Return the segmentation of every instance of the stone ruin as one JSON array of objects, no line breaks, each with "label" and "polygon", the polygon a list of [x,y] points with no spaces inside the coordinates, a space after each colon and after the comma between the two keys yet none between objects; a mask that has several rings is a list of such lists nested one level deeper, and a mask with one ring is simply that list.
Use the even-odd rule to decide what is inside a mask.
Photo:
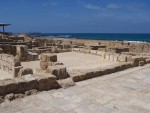
[{"label": "stone ruin", "polygon": [[[0,97],[2,94],[3,98],[2,99],[9,98],[17,98],[23,95],[29,95],[34,92],[47,90],[55,88],[60,88],[60,84],[64,85],[63,80],[69,80],[68,77],[75,82],[80,81],[91,78],[101,76],[107,74],[112,73],[137,66],[142,66],[146,64],[146,63],[150,63],[150,54],[147,58],[143,56],[137,56],[137,50],[139,54],[143,51],[148,53],[150,50],[150,44],[135,44],[116,42],[107,42],[101,43],[97,45],[90,45],[90,47],[86,47],[86,44],[77,42],[65,43],[59,40],[59,41],[55,40],[49,41],[44,39],[43,43],[40,39],[37,41],[29,38],[25,40],[22,36],[16,38],[12,36],[9,40],[7,39],[0,39],[6,42],[2,42],[0,46],[0,69],[1,69],[9,73],[13,76],[13,79],[5,80],[0,80]],[[87,54],[97,55],[106,60],[117,62],[121,62],[119,65],[115,65],[106,69],[100,69],[89,72],[80,73],[80,72],[74,74],[74,76],[68,74],[66,67],[62,63],[57,61],[57,55],[53,53],[63,52],[67,52],[72,51],[81,52]],[[25,68],[21,65],[21,61],[27,61],[38,60],[38,54],[40,54],[40,68],[36,69],[37,73],[33,73],[33,70],[29,68]],[[23,40],[20,42],[17,40]],[[130,51],[132,54],[128,54]],[[133,56],[132,53],[135,52]],[[46,43],[46,46],[43,45]],[[39,47],[37,46],[42,45]],[[12,94],[10,95],[7,94]],[[1,96],[0,99],[1,100]]]},{"label": "stone ruin", "polygon": [[40,69],[37,69],[38,74],[39,73],[43,72],[41,73],[46,73],[55,75],[57,79],[64,79],[69,77],[69,76],[67,72],[66,68],[63,64],[63,63],[58,62],[57,59],[57,55],[49,53],[43,53],[42,55],[41,53],[40,62]]},{"label": "stone ruin", "polygon": [[26,68],[28,69],[23,68],[23,66],[21,64],[20,60],[17,56],[15,57],[11,55],[7,54],[0,54],[0,69],[6,72],[7,72],[12,75],[13,78],[26,75],[29,74],[33,74],[33,73],[32,69]]},{"label": "stone ruin", "polygon": [[23,68],[21,65],[21,63],[19,59],[18,58],[11,55],[5,54],[0,54],[0,69],[5,71],[12,75],[14,76],[12,77],[17,77],[19,72],[21,68]]}]

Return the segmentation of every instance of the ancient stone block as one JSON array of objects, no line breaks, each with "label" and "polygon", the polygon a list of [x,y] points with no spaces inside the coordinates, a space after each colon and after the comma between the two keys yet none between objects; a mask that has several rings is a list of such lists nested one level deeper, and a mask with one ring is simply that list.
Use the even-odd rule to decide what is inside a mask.
[{"label": "ancient stone block", "polygon": [[104,75],[109,74],[114,72],[114,69],[112,68],[110,69],[103,69],[102,71]]},{"label": "ancient stone block", "polygon": [[66,70],[66,67],[62,65],[57,65],[55,66],[50,66],[47,70],[47,72],[52,74],[56,76],[57,79],[64,79],[68,77],[68,74]]},{"label": "ancient stone block", "polygon": [[28,52],[28,60],[32,61],[37,60],[39,59],[39,55],[36,53]]},{"label": "ancient stone block", "polygon": [[145,64],[145,62],[144,61],[140,61],[139,64],[139,66],[144,66]]},{"label": "ancient stone block", "polygon": [[102,76],[103,74],[103,73],[100,69],[99,71],[95,71],[94,73],[94,77]]},{"label": "ancient stone block", "polygon": [[54,62],[58,61],[57,60],[57,55],[49,54],[47,56],[47,61]]},{"label": "ancient stone block", "polygon": [[40,58],[42,62],[56,62],[57,60],[57,55],[48,53],[43,53],[42,55],[41,53],[41,58]]},{"label": "ancient stone block", "polygon": [[113,61],[117,62],[118,60],[119,55],[115,54],[114,55],[114,60]]},{"label": "ancient stone block", "polygon": [[117,72],[121,70],[121,67],[120,66],[116,66],[113,68],[114,72]]},{"label": "ancient stone block", "polygon": [[7,79],[3,81],[3,85],[4,83],[6,87],[5,86],[6,90],[7,95],[8,93],[12,93],[16,91],[17,89],[17,84],[15,80],[13,79],[8,79],[7,81]]},{"label": "ancient stone block", "polygon": [[41,91],[45,90],[49,90],[49,86],[47,86],[48,79],[44,77],[38,77],[38,89]]},{"label": "ancient stone block", "polygon": [[110,59],[108,60],[113,61],[114,61],[114,55],[110,55]]},{"label": "ancient stone block", "polygon": [[0,96],[6,94],[6,86],[0,79]]},{"label": "ancient stone block", "polygon": [[80,76],[80,79],[81,81],[87,79],[85,77],[85,73],[81,73],[79,76]]},{"label": "ancient stone block", "polygon": [[33,70],[30,68],[21,68],[19,72],[19,76],[25,76],[23,75],[33,74]]},{"label": "ancient stone block", "polygon": [[40,67],[44,70],[46,70],[48,67],[48,62],[44,62],[40,61]]},{"label": "ancient stone block", "polygon": [[41,54],[40,60],[43,62],[46,62],[47,60],[47,54]]},{"label": "ancient stone block", "polygon": [[120,55],[118,59],[120,62],[127,62],[127,56],[125,55]]},{"label": "ancient stone block", "polygon": [[110,59],[110,55],[108,54],[106,54],[105,59],[108,60]]},{"label": "ancient stone block", "polygon": [[94,72],[87,72],[85,75],[84,79],[89,79],[94,77]]},{"label": "ancient stone block", "polygon": [[150,63],[150,59],[146,59],[146,63]]},{"label": "ancient stone block", "polygon": [[26,61],[28,57],[28,47],[25,45],[17,45],[16,48],[16,54],[19,58],[21,61]]},{"label": "ancient stone block", "polygon": [[11,94],[7,94],[5,97],[5,101],[6,100],[12,101],[14,98],[14,94],[12,92]]},{"label": "ancient stone block", "polygon": [[59,85],[63,88],[67,88],[75,85],[74,81],[70,78],[66,78],[68,79],[59,80],[57,81]]},{"label": "ancient stone block", "polygon": [[16,81],[18,85],[17,86],[17,91],[15,91],[21,93],[25,91],[26,91],[27,87],[27,81],[21,78],[16,78],[15,81]]},{"label": "ancient stone block", "polygon": [[78,75],[74,76],[72,78],[74,82],[76,82],[80,81],[80,76]]}]

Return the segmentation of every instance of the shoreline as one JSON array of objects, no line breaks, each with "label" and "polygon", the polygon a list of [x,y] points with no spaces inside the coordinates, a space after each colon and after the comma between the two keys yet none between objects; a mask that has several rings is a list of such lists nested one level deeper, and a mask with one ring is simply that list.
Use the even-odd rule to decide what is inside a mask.
[{"label": "shoreline", "polygon": [[130,33],[39,33],[39,34],[37,33],[33,34],[35,33],[30,33],[28,34],[34,37],[50,38],[54,39],[53,38],[69,39],[67,38],[71,39],[75,39],[90,40],[96,40],[100,41],[98,40],[105,41],[125,41],[134,42],[132,41],[137,42],[150,42],[150,34],[146,33],[148,34],[145,33],[145,34],[140,33],[142,34]]},{"label": "shoreline", "polygon": [[61,37],[63,38],[59,37],[50,37],[46,36],[44,37],[33,37],[36,39],[43,39],[52,40],[50,39],[55,40],[69,40],[74,41],[72,40],[76,41],[74,40],[80,41],[78,40],[83,41],[93,41],[91,42],[95,41],[93,42],[97,41],[95,42],[101,41],[103,41],[106,42],[104,41],[108,42],[106,41],[113,42],[122,42],[129,43],[127,42],[132,43],[150,43],[150,41],[135,41],[121,40],[109,40],[105,39],[107,40],[97,39],[89,39],[75,38],[65,38]]}]

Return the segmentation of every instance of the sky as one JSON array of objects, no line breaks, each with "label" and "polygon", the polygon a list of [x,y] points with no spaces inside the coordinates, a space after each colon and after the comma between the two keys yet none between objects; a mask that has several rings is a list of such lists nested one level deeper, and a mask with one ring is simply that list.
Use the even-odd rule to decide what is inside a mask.
[{"label": "sky", "polygon": [[150,0],[0,0],[0,23],[8,23],[13,24],[5,29],[10,32],[21,33],[33,32],[52,33],[150,33]]}]

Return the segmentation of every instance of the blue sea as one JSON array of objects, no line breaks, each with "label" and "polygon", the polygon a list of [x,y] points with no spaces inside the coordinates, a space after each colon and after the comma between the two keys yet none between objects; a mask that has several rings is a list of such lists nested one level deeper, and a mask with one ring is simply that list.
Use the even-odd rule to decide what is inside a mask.
[{"label": "blue sea", "polygon": [[54,37],[59,38],[69,38],[84,39],[100,40],[111,40],[126,41],[139,41],[146,42],[150,42],[150,34],[131,34],[115,33],[29,33],[29,34],[34,36],[36,37],[45,36],[43,37],[56,38]]}]

